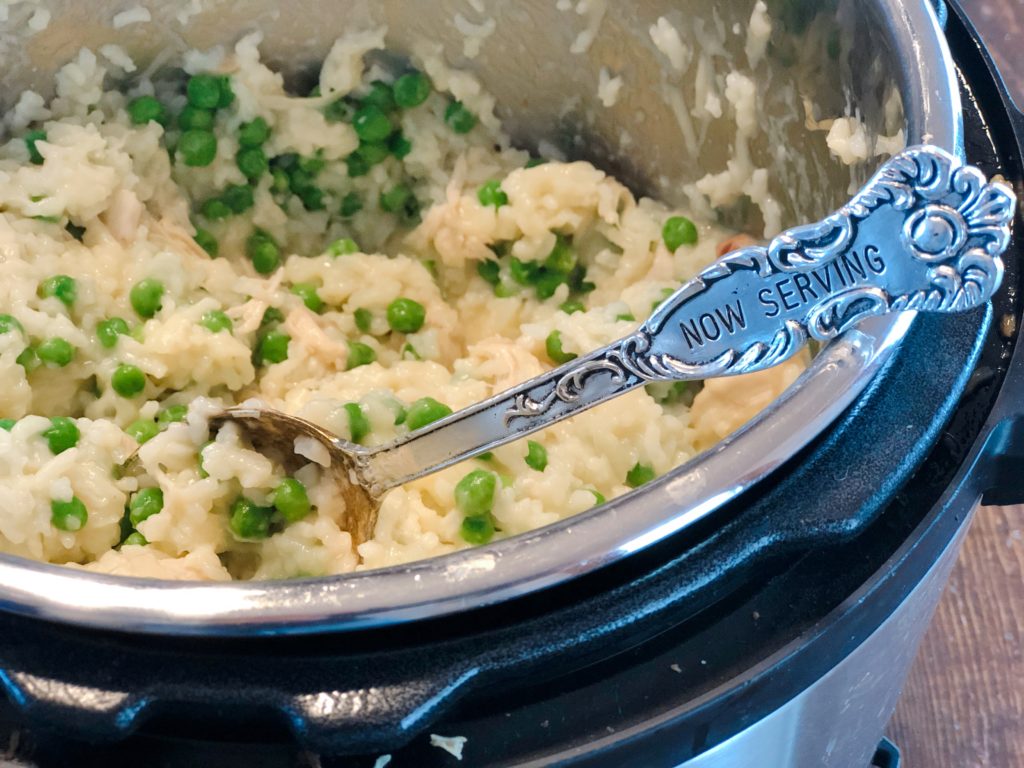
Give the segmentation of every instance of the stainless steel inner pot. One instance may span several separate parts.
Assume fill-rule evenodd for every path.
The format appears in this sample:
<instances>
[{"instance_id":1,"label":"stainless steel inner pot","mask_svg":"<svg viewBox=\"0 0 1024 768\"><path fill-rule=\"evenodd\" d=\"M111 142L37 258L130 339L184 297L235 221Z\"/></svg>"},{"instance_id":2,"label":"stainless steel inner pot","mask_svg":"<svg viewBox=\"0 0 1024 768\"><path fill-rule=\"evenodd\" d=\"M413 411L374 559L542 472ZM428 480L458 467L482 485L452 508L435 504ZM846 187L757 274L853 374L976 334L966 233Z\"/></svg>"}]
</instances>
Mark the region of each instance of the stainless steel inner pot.
<instances>
[{"instance_id":1,"label":"stainless steel inner pot","mask_svg":"<svg viewBox=\"0 0 1024 768\"><path fill-rule=\"evenodd\" d=\"M591 161L630 182L635 191L689 204L758 235L773 224L744 194L723 201L712 211L693 184L705 174L724 172L729 158L746 147L752 164L767 171L767 193L777 204L782 227L817 218L840 204L878 161L870 159L851 169L830 155L823 130L810 130L810 119L859 115L873 137L903 126L907 144L930 142L962 155L959 97L949 51L928 0L858 0L827 3L769 0L773 38L761 58L749 50L746 30L755 6L751 0L723 4L707 0L612 3L605 0L497 2L313 0L206 0L199 3L43 1L51 17L42 32L27 23L39 6L13 6L0 30L7 104L28 86L49 95L54 71L82 49L120 44L141 67L156 70L188 48L229 47L245 33L260 30L264 59L296 81L309 78L337 36L386 23L389 49L400 56L438 45L450 64L474 73L498 101L498 112L516 143ZM822 351L807 372L774 405L719 446L651 483L606 505L528 534L431 560L346 576L279 582L208 584L113 578L0 555L0 599L5 609L69 622L124 630L190 634L250 634L348 629L438 616L515 597L580 575L638 551L710 514L785 462L852 403L903 338L914 317L873 319ZM739 135L725 93L731 68L744 69L757 84L756 126L748 141ZM602 69L624 80L618 101L605 107L598 97ZM465 29L490 30L477 56L467 57ZM151 18L114 28L117 13L142 6ZM681 48L653 42L664 37L667 22L678 32ZM800 95L808 96L817 114L804 115ZM679 118L697 111L706 119Z\"/></svg>"}]
</instances>

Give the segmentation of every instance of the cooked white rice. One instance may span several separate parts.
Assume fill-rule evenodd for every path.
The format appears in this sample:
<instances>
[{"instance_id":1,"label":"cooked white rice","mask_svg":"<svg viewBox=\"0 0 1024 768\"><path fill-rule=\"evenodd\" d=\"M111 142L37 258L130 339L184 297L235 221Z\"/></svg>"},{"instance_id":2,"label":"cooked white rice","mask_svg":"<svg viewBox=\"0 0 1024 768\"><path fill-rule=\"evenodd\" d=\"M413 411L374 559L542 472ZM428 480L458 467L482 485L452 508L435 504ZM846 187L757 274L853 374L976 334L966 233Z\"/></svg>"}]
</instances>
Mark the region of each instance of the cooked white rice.
<instances>
[{"instance_id":1,"label":"cooked white rice","mask_svg":"<svg viewBox=\"0 0 1024 768\"><path fill-rule=\"evenodd\" d=\"M673 211L651 199L636 199L623 185L587 163L550 162L525 169L530 155L510 147L493 114L493 101L469 74L448 70L430 50L416 62L437 89L423 105L396 113L412 149L402 161L392 156L352 179L344 161L360 144L350 122L326 120L323 109L344 95L362 95L385 73L375 66L364 72L364 54L383 45L383 29L339 40L324 63L317 97L286 94L281 77L259 62L258 37L245 38L228 57L190 55L188 65L228 74L236 99L216 113L217 158L204 168L171 162L168 148L179 136L155 122L133 125L126 107L139 93L156 93L173 115L184 107L183 83L144 84L128 95L106 86L104 64L86 50L60 72L51 103L26 93L5 119L11 139L0 148L0 310L22 326L0 334L0 416L16 423L0 432L0 551L110 573L173 579L276 578L340 573L430 557L466 547L453 489L470 470L484 469L500 476L492 513L497 537L512 536L577 513L629 490L626 474L639 463L663 474L736 429L795 380L799 360L760 374L706 383L691 404L639 390L538 434L549 460L542 472L525 464L525 440L394 490L385 497L373 539L356 548L339 523L342 501L323 473L315 446L295 446L310 462L294 474L308 490L314 511L288 526L276 518L268 537L244 541L233 533L229 509L239 495L265 506L285 474L283 467L252 449L232 426L210 435L206 418L226 406L252 397L350 436L348 403L358 403L371 427L366 444L384 443L408 431L395 423L396 409L428 396L458 410L552 367L544 342L557 329L565 350L582 353L628 334L662 296L710 262L726 232L699 223L699 243L669 252L660 230ZM250 210L212 223L198 214L203 202L245 179L235 163L239 125L258 116L271 127L267 156L294 154L324 161L315 181L324 192L324 210L307 210L296 195L273 193L271 174L261 175ZM543 262L556 243L556 232L570 240L594 290L573 297L563 282L547 300L511 281L504 266L499 293L476 272L481 261ZM171 423L141 447L136 470L125 475L117 469L139 446L129 433L173 405L188 406L187 420ZM286 361L253 364L268 307L283 314L277 330L290 336ZM270 275L257 274L246 255L246 241L257 226L281 245L282 266ZM389 332L385 308L399 296L414 299L426 309L425 325L415 333ZM404 180L423 208L419 223L380 210L378 196ZM56 336L74 345L74 359L63 367L26 364L26 350ZM150 320L138 316L128 298L133 284L154 277L164 285L161 309ZM137 490L159 487L163 508L132 528L124 513ZM44 434L56 416L71 416L81 434L75 446L54 455ZM131 398L116 394L110 380L120 364L135 365L147 375L143 392ZM451 93L480 118L469 133L455 133L444 120ZM54 274L74 277L78 294L70 307L36 289ZM81 500L88 517L78 531L55 526L54 503ZM133 329L108 350L97 338L98 322L123 317ZM508 204L484 207L476 191L489 180L500 180ZM346 370L351 340L370 346L376 362ZM290 290L294 284L313 284L325 308L317 314ZM226 311L234 330L213 333L200 323L205 313ZM219 258L212 258L194 241L195 221L219 242ZM333 257L327 244L346 236L360 244L361 252ZM24 135L34 129L46 130L36 147L44 162L31 163ZM364 208L348 218L337 212L348 194L357 193ZM583 302L584 310L570 314L560 308L569 298ZM357 328L356 309L370 311L370 327ZM599 24L603 4L594 3L590 13ZM107 50L106 59L129 69Z\"/></svg>"}]
</instances>

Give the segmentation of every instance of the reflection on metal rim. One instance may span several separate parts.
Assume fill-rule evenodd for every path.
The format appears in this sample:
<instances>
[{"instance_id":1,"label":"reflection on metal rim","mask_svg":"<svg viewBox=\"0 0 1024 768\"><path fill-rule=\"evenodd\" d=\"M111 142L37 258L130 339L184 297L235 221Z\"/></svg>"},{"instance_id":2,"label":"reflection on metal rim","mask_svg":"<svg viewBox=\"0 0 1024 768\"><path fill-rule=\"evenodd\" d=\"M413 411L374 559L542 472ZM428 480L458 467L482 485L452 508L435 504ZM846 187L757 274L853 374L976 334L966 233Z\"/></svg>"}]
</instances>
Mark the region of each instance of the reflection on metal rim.
<instances>
[{"instance_id":1,"label":"reflection on metal rim","mask_svg":"<svg viewBox=\"0 0 1024 768\"><path fill-rule=\"evenodd\" d=\"M296 581L213 584L130 579L89 573L0 555L0 609L89 626L150 633L244 635L340 631L441 616L505 600L566 581L648 547L703 518L772 472L818 435L858 397L910 329L913 313L872 320L822 351L799 380L759 417L720 445L644 487L602 507L538 530L483 547L403 566L336 577ZM930 142L962 156L960 102L951 57L928 1L878 0L877 10L900 41L897 54L910 143Z\"/></svg>"}]
</instances>

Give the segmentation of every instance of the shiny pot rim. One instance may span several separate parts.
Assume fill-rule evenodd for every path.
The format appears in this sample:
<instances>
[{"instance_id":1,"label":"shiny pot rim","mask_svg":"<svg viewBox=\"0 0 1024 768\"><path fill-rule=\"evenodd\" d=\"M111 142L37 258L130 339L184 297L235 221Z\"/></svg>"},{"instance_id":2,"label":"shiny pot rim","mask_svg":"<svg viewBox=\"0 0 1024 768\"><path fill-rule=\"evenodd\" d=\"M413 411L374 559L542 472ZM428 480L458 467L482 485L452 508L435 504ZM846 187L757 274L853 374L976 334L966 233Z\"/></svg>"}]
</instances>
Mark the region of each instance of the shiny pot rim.
<instances>
[{"instance_id":1,"label":"shiny pot rim","mask_svg":"<svg viewBox=\"0 0 1024 768\"><path fill-rule=\"evenodd\" d=\"M897 348L913 322L913 312L898 316L871 319L822 351L793 386L750 423L718 445L649 484L599 507L543 528L483 546L405 565L332 577L286 581L216 583L180 582L107 576L0 554L0 609L84 626L160 634L258 635L350 630L439 617L518 597L583 575L644 549L696 523L768 476L825 430L860 394ZM951 57L933 7L926 1L877 0L876 10L895 39L896 64L908 129L908 143L931 143L963 156L959 91ZM739 461L747 465L741 475L735 472Z\"/></svg>"}]
</instances>

